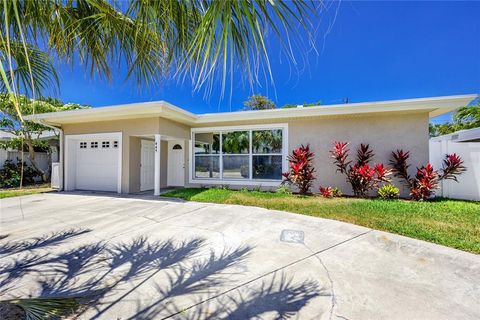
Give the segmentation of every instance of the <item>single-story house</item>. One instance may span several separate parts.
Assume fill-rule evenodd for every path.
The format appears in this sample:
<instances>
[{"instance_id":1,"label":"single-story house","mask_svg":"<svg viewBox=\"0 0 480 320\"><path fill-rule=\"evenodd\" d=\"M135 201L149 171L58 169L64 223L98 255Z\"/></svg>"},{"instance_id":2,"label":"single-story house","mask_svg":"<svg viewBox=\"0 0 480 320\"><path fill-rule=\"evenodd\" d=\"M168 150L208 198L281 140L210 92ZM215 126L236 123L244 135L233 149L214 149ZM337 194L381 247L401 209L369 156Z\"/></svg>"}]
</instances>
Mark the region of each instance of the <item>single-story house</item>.
<instances>
[{"instance_id":1,"label":"single-story house","mask_svg":"<svg viewBox=\"0 0 480 320\"><path fill-rule=\"evenodd\" d=\"M329 154L333 141L350 141L353 156L359 143L369 143L375 152L374 162L388 163L392 150L402 148L411 152L412 167L424 164L429 160L429 142L428 127L429 119L467 105L477 95L461 95L416 99L359 103L253 111L245 111L205 114L194 114L164 101L140 103L43 114L27 117L27 119L61 129L60 178L63 189L113 191L120 193L135 193L152 189L157 196L161 188L176 186L198 187L212 185L226 185L235 188L259 186L263 188L274 188L281 184L282 174L288 167L287 154L302 144L309 144L315 153L316 180L314 191L321 185L338 186L347 194L351 191L343 176L337 173Z\"/></svg>"},{"instance_id":2,"label":"single-story house","mask_svg":"<svg viewBox=\"0 0 480 320\"><path fill-rule=\"evenodd\" d=\"M458 182L450 180L443 180L440 184L440 189L437 195L444 197L450 198L472 200L480 201L480 127L471 129L457 131L453 133L431 138L429 147L430 161L434 167L441 167L444 157L446 153L456 153L463 159L464 165L467 169L467 173L458 176Z\"/></svg>"}]
</instances>

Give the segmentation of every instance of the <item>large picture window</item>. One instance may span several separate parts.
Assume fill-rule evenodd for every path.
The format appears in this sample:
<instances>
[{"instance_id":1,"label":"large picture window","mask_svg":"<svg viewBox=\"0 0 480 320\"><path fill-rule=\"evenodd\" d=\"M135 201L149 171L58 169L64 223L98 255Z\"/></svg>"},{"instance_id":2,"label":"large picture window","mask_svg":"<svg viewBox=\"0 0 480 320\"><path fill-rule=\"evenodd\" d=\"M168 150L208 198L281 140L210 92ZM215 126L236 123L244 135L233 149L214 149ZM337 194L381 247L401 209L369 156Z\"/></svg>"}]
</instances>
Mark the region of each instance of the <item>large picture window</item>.
<instances>
[{"instance_id":1,"label":"large picture window","mask_svg":"<svg viewBox=\"0 0 480 320\"><path fill-rule=\"evenodd\" d=\"M256 128L247 130L222 130L207 132L194 132L192 137L194 142L194 154L193 175L194 179L201 179L251 181L258 181L262 180L271 181L280 181L282 178L282 167L284 160L284 128Z\"/></svg>"}]
</instances>

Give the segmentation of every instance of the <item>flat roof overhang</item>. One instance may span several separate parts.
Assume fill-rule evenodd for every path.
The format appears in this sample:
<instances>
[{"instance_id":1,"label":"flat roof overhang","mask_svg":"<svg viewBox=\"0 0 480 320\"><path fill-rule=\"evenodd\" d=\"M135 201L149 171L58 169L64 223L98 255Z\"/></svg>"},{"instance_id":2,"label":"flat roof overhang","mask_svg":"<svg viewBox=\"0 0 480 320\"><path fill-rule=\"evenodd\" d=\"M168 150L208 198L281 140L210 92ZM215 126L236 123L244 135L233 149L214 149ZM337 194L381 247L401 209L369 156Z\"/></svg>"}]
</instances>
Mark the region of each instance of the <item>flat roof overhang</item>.
<instances>
[{"instance_id":1,"label":"flat roof overhang","mask_svg":"<svg viewBox=\"0 0 480 320\"><path fill-rule=\"evenodd\" d=\"M401 113L428 112L430 118L450 112L468 104L479 96L475 94L465 95L448 96L425 98L356 103L333 105L324 105L300 108L278 109L254 111L243 111L214 113L197 115L164 101L138 103L59 112L33 115L25 117L25 119L57 126L67 124L97 121L107 121L151 117L162 117L192 126L198 124L221 123L244 121L282 119L282 120L300 118L330 116L355 115L381 113Z\"/></svg>"},{"instance_id":2,"label":"flat roof overhang","mask_svg":"<svg viewBox=\"0 0 480 320\"><path fill-rule=\"evenodd\" d=\"M147 102L122 105L115 105L95 108L46 113L26 116L24 119L44 123L51 125L58 126L65 124L82 123L96 121L109 121L127 119L155 117L163 117L183 123L192 124L196 120L197 116L189 112L164 101L158 101L154 102Z\"/></svg>"}]
</instances>

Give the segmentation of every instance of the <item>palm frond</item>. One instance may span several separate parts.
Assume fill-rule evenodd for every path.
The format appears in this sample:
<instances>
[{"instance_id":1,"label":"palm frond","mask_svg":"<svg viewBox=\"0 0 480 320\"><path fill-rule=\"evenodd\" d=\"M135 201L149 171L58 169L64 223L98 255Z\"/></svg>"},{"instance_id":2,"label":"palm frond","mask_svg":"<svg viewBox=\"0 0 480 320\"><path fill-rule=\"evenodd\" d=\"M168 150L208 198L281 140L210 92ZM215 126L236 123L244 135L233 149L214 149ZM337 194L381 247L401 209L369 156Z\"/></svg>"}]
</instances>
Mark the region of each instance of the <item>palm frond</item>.
<instances>
[{"instance_id":1,"label":"palm frond","mask_svg":"<svg viewBox=\"0 0 480 320\"><path fill-rule=\"evenodd\" d=\"M227 74L232 75L237 67L242 72L251 86L259 81L258 74L261 68L268 79L273 85L273 79L268 50L266 44L266 36L269 30L273 30L273 34L280 42L288 57L295 63L294 56L291 52L288 33L296 33L296 36L300 36L300 32L309 35L309 19L313 12L314 5L305 1L293 1L289 2L281 0L270 1L258 0L251 1L210 1L202 14L202 18L193 35L189 49L181 64L183 72L191 72L194 83L197 90L207 83L219 72L222 80L222 92L225 88Z\"/></svg>"},{"instance_id":2,"label":"palm frond","mask_svg":"<svg viewBox=\"0 0 480 320\"><path fill-rule=\"evenodd\" d=\"M469 122L473 122L479 124L480 124L480 102L479 104L470 106L466 106L459 109L454 115L454 120L456 123Z\"/></svg>"},{"instance_id":3,"label":"palm frond","mask_svg":"<svg viewBox=\"0 0 480 320\"><path fill-rule=\"evenodd\" d=\"M51 56L34 45L24 43L20 41L10 41L10 52L5 50L6 46L0 44L0 60L12 59L12 69L8 68L5 72L5 80L0 83L0 92L5 93L11 91L7 86L15 86L18 91L22 91L31 96L35 90L40 94L49 92L55 93L59 86L59 79L55 68L51 60Z\"/></svg>"},{"instance_id":4,"label":"palm frond","mask_svg":"<svg viewBox=\"0 0 480 320\"><path fill-rule=\"evenodd\" d=\"M245 0L235 1L213 0L133 0L129 2L100 0L80 0L72 1L54 0L32 1L4 1L0 9L0 15L6 22L0 26L0 35L5 35L11 30L9 41L22 43L54 53L70 64L78 60L86 66L89 73L111 79L113 71L125 65L127 69L127 79L131 77L140 85L175 77L179 79L191 78L195 91L205 87L207 92L216 79L220 76L222 93L227 85L227 75L230 74L230 86L233 86L233 73L238 69L251 86L260 82L260 75L273 84L273 79L266 37L269 32L280 41L282 50L292 63L296 64L292 41L301 37L311 37L311 22L316 6L316 2L305 0ZM44 73L34 74L32 62L31 78ZM17 17L7 21L4 17ZM41 84L48 85L45 81L36 81Z\"/></svg>"},{"instance_id":5,"label":"palm frond","mask_svg":"<svg viewBox=\"0 0 480 320\"><path fill-rule=\"evenodd\" d=\"M41 320L50 319L62 316L75 311L80 307L79 298L64 297L58 298L41 298L19 299L10 300L5 302L13 304L18 306L25 311L25 320Z\"/></svg>"}]
</instances>

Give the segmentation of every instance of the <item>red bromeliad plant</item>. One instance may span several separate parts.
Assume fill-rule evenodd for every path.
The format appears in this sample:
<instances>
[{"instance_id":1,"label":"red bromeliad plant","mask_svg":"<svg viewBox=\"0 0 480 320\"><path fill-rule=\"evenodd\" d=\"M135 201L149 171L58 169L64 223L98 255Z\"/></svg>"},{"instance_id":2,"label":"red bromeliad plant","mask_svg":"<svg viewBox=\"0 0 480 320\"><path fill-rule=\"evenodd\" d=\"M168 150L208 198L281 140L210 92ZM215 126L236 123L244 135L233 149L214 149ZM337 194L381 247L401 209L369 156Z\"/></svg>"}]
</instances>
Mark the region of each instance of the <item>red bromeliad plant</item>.
<instances>
[{"instance_id":1,"label":"red bromeliad plant","mask_svg":"<svg viewBox=\"0 0 480 320\"><path fill-rule=\"evenodd\" d=\"M351 165L352 161L348 160L349 155L348 142L335 142L333 148L330 152L338 171L341 173L346 175L347 179L351 186L353 191L356 196L366 197L371 189L378 189L381 182L388 182L390 181L389 177L391 173L391 170L386 168L383 164L375 164L372 168L369 164L374 155L368 144L361 144L357 151L357 161L353 166Z\"/></svg>"},{"instance_id":2,"label":"red bromeliad plant","mask_svg":"<svg viewBox=\"0 0 480 320\"><path fill-rule=\"evenodd\" d=\"M326 198L332 198L334 195L334 191L332 187L326 187L320 186L319 191L322 196Z\"/></svg>"},{"instance_id":3,"label":"red bromeliad plant","mask_svg":"<svg viewBox=\"0 0 480 320\"><path fill-rule=\"evenodd\" d=\"M443 162L441 172L436 171L430 163L417 169L416 175L412 178L408 173L408 169L410 165L408 164L409 152L405 152L402 150L397 150L392 153L392 158L390 162L392 166L394 176L402 179L410 191L410 196L415 200L426 200L435 195L435 190L438 189L439 181L446 179L457 181L457 176L466 171L466 169L463 165L463 160L456 154L447 154Z\"/></svg>"},{"instance_id":4,"label":"red bromeliad plant","mask_svg":"<svg viewBox=\"0 0 480 320\"><path fill-rule=\"evenodd\" d=\"M302 145L298 149L293 150L292 154L288 156L289 166L289 171L282 174L285 179L281 182L295 185L298 189L300 194L308 194L315 178L314 175L315 170L313 164L314 153L310 151L309 145L306 146Z\"/></svg>"}]
</instances>

